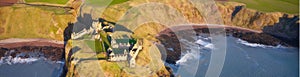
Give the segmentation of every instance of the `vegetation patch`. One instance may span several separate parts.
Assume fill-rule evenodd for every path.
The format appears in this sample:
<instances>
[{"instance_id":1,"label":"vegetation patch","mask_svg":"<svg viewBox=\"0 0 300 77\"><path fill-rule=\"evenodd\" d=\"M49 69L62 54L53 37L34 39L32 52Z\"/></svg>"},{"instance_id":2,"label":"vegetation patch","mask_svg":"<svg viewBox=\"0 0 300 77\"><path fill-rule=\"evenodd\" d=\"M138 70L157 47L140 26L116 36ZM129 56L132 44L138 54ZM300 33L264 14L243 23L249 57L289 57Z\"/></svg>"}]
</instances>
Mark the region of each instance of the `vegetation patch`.
<instances>
[{"instance_id":1,"label":"vegetation patch","mask_svg":"<svg viewBox=\"0 0 300 77\"><path fill-rule=\"evenodd\" d=\"M99 6L103 6L109 4L109 6L112 5L123 3L129 1L127 0L112 0L111 2L108 0L89 0L85 2L91 5Z\"/></svg>"},{"instance_id":2,"label":"vegetation patch","mask_svg":"<svg viewBox=\"0 0 300 77\"><path fill-rule=\"evenodd\" d=\"M41 2L55 4L65 4L70 0L24 0L28 3L35 2Z\"/></svg>"},{"instance_id":3,"label":"vegetation patch","mask_svg":"<svg viewBox=\"0 0 300 77\"><path fill-rule=\"evenodd\" d=\"M4 32L4 28L1 28L0 26L0 34L2 34Z\"/></svg>"},{"instance_id":4,"label":"vegetation patch","mask_svg":"<svg viewBox=\"0 0 300 77\"><path fill-rule=\"evenodd\" d=\"M53 11L46 11L48 10L41 9L41 7L37 7L22 5L14 5L10 7L1 7L0 10L0 20L2 24L3 25L0 25L4 32L0 34L0 39L13 38L43 38L61 40L63 39L63 31L67 25L68 22L70 22L74 21L74 16L71 14L56 14L54 11L58 11L60 9L52 9ZM44 8L46 8L47 7L42 7Z\"/></svg>"},{"instance_id":5,"label":"vegetation patch","mask_svg":"<svg viewBox=\"0 0 300 77\"><path fill-rule=\"evenodd\" d=\"M121 77L122 75L121 74L122 72L120 66L115 62L100 61L102 69L103 69L106 73L107 71L106 76L111 77Z\"/></svg>"},{"instance_id":6,"label":"vegetation patch","mask_svg":"<svg viewBox=\"0 0 300 77\"><path fill-rule=\"evenodd\" d=\"M283 12L291 14L298 14L299 12L299 0L229 0L231 1L245 3L247 6L247 8L250 8L265 12Z\"/></svg>"},{"instance_id":7,"label":"vegetation patch","mask_svg":"<svg viewBox=\"0 0 300 77\"><path fill-rule=\"evenodd\" d=\"M55 7L39 6L36 7L46 11L50 11L57 15L68 14L72 14L68 12L68 9L61 8Z\"/></svg>"},{"instance_id":8,"label":"vegetation patch","mask_svg":"<svg viewBox=\"0 0 300 77\"><path fill-rule=\"evenodd\" d=\"M123 3L129 1L127 0L114 0L109 4L111 5Z\"/></svg>"},{"instance_id":9,"label":"vegetation patch","mask_svg":"<svg viewBox=\"0 0 300 77\"><path fill-rule=\"evenodd\" d=\"M95 41L93 40L85 40L85 42L89 47L90 48L94 51L95 51Z\"/></svg>"}]
</instances>

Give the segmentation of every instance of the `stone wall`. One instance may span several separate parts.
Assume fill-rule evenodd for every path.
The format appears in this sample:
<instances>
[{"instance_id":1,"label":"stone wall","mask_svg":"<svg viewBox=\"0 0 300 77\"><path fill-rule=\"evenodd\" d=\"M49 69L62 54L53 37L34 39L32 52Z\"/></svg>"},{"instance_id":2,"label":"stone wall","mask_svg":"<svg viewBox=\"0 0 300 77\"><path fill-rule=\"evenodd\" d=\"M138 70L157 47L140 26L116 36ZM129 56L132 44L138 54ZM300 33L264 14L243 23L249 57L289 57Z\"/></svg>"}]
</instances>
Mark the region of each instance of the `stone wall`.
<instances>
[{"instance_id":1,"label":"stone wall","mask_svg":"<svg viewBox=\"0 0 300 77\"><path fill-rule=\"evenodd\" d=\"M112 57L110 57L109 61L126 61L128 56L126 55L128 54L116 54Z\"/></svg>"}]
</instances>

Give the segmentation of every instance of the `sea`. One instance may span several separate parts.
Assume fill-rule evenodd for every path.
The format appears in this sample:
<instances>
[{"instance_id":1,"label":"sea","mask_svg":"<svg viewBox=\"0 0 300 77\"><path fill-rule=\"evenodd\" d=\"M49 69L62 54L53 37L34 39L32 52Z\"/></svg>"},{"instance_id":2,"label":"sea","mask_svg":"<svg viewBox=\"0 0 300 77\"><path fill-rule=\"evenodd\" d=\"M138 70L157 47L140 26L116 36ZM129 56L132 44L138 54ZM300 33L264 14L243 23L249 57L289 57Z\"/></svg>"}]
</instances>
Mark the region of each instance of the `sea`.
<instances>
[{"instance_id":1,"label":"sea","mask_svg":"<svg viewBox=\"0 0 300 77\"><path fill-rule=\"evenodd\" d=\"M223 65L222 63L222 68L220 73L214 72L215 71L208 73L208 67L214 64L210 64L211 55L212 51L211 50L216 47L210 41L210 37L206 36L198 36L196 41L187 43L193 44L193 43L199 46L188 46L191 50L183 52L181 58L174 64L165 63L165 65L171 67L175 76L188 77L204 77L208 74L216 74L213 76L226 77L299 77L299 48L289 47L285 47L280 45L276 46L271 46L260 44L254 43L250 43L241 39L230 36L226 37L226 54ZM192 50L198 47L198 50Z\"/></svg>"},{"instance_id":2,"label":"sea","mask_svg":"<svg viewBox=\"0 0 300 77\"><path fill-rule=\"evenodd\" d=\"M214 73L220 77L299 77L299 49L292 47L285 47L280 45L276 46L271 46L260 44L254 43L250 43L241 39L230 36L226 37L226 51L225 60L223 64L222 63L222 68L220 73ZM180 60L176 61L176 64L165 63L165 65L170 66L173 71L174 76L189 77L205 77L207 74L208 67L213 64L210 64L212 49L216 48L214 44L210 42L210 36L198 36L195 41L191 42L183 39L181 40L187 44L194 44L189 46L190 50L182 53ZM35 58L37 57L27 58L23 59L18 57L13 58L9 56L0 59L0 77L59 77L62 73L64 62L60 61L50 61L44 58Z\"/></svg>"},{"instance_id":3,"label":"sea","mask_svg":"<svg viewBox=\"0 0 300 77\"><path fill-rule=\"evenodd\" d=\"M38 57L40 58L36 57L24 58L16 57L12 58L11 56L5 56L7 57L2 57L0 61L0 77L59 77L61 76L63 72L63 68L65 63L64 61L52 61L45 59L47 58Z\"/></svg>"}]
</instances>

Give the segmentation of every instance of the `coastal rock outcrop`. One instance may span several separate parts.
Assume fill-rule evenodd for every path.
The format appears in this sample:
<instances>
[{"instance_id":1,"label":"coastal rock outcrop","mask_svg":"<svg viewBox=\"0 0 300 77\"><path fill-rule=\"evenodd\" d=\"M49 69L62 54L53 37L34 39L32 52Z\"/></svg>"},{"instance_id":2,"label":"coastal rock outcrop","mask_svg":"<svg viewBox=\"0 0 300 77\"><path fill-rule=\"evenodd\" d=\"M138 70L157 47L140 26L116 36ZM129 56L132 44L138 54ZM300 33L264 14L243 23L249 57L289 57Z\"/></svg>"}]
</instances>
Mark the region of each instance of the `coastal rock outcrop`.
<instances>
[{"instance_id":1,"label":"coastal rock outcrop","mask_svg":"<svg viewBox=\"0 0 300 77\"><path fill-rule=\"evenodd\" d=\"M285 15L282 17L280 17L279 22L274 24L274 25L265 26L263 29L263 32L274 36L279 38L291 45L297 47L299 47L299 16L295 16L290 18L287 14L283 14Z\"/></svg>"},{"instance_id":2,"label":"coastal rock outcrop","mask_svg":"<svg viewBox=\"0 0 300 77\"><path fill-rule=\"evenodd\" d=\"M210 35L210 34L209 30L213 28L225 28L226 34L229 36L233 35L232 36L246 41L250 43L254 43L266 45L271 46L276 46L281 45L286 46L290 46L290 45L283 41L270 35L265 33L261 33L250 30L243 28L241 28L229 26L222 27L224 26L214 27L210 27L209 29L207 25L194 25L192 30L194 30L195 31L191 31L191 29L182 29L186 26L172 27L172 29L169 28L164 30L160 32L156 38L160 41L160 43L164 45L167 48L173 48L170 50L167 49L167 55L166 62L173 64L176 64L176 61L179 60L182 52L182 50L186 50L189 48L186 48L180 44L179 40L180 39L176 38L180 36L176 36L175 32L172 31L176 30L173 28L179 29L177 32L189 34L193 34L191 33L186 33L189 32L194 32L197 34L206 34ZM194 36L182 36L186 38L192 37ZM195 36L196 38L196 35Z\"/></svg>"},{"instance_id":3,"label":"coastal rock outcrop","mask_svg":"<svg viewBox=\"0 0 300 77\"><path fill-rule=\"evenodd\" d=\"M255 30L260 31L261 31L266 34L268 34L274 36L279 39L295 47L297 47L299 46L298 41L299 43L299 15L282 13L283 12L263 12L247 8L245 4L233 2L220 2L216 4L218 4L219 10L223 18L224 22L225 25L229 25L241 27ZM270 40L268 39L260 39L263 40Z\"/></svg>"},{"instance_id":4,"label":"coastal rock outcrop","mask_svg":"<svg viewBox=\"0 0 300 77\"><path fill-rule=\"evenodd\" d=\"M13 58L22 53L26 55L20 56L18 57L25 58L29 58L30 56L43 57L44 57L49 60L54 61L62 61L64 57L64 50L63 48L48 46L22 46L24 47L8 48L0 48L0 57L4 57L5 55L12 56ZM30 53L39 53L34 55L27 54Z\"/></svg>"}]
</instances>

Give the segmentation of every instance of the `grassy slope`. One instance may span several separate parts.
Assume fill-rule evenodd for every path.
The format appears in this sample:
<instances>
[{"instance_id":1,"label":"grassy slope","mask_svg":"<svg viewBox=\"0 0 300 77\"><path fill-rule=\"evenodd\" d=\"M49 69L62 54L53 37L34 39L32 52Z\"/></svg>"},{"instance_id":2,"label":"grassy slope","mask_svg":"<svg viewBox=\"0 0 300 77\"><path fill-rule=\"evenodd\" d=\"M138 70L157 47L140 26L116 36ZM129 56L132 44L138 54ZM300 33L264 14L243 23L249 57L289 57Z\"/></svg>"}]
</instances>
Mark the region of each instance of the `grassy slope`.
<instances>
[{"instance_id":1,"label":"grassy slope","mask_svg":"<svg viewBox=\"0 0 300 77\"><path fill-rule=\"evenodd\" d=\"M109 4L112 5L122 3L127 1L129 0L114 0Z\"/></svg>"},{"instance_id":2,"label":"grassy slope","mask_svg":"<svg viewBox=\"0 0 300 77\"><path fill-rule=\"evenodd\" d=\"M106 76L108 76L108 77L121 77L121 76L127 77L122 74L122 71L120 69L121 69L120 66L116 62L107 62L108 61L100 60L100 63L102 68L105 72L108 72L106 73L107 75ZM109 73L108 75L107 73Z\"/></svg>"},{"instance_id":3,"label":"grassy slope","mask_svg":"<svg viewBox=\"0 0 300 77\"><path fill-rule=\"evenodd\" d=\"M102 44L104 42L100 42L99 40L85 40L85 42L93 51L101 53L99 52L107 52L102 50L104 49L101 47L103 47Z\"/></svg>"},{"instance_id":4,"label":"grassy slope","mask_svg":"<svg viewBox=\"0 0 300 77\"><path fill-rule=\"evenodd\" d=\"M42 2L54 4L65 4L70 0L24 0L28 3L35 2Z\"/></svg>"},{"instance_id":5,"label":"grassy slope","mask_svg":"<svg viewBox=\"0 0 300 77\"><path fill-rule=\"evenodd\" d=\"M0 39L13 38L47 38L59 40L63 40L63 31L67 25L67 23L73 21L74 18L72 14L67 14L59 13L64 10L63 9L55 8L40 7L36 7L21 5L16 5L12 6L2 7L0 9L0 28L4 29L4 33L0 33Z\"/></svg>"},{"instance_id":6,"label":"grassy slope","mask_svg":"<svg viewBox=\"0 0 300 77\"><path fill-rule=\"evenodd\" d=\"M248 8L256 9L257 10L267 12L283 12L293 14L298 14L299 12L299 1L297 0L229 0L232 1L244 3L246 4Z\"/></svg>"},{"instance_id":7,"label":"grassy slope","mask_svg":"<svg viewBox=\"0 0 300 77\"><path fill-rule=\"evenodd\" d=\"M85 2L91 5L102 6L103 6L103 5L108 3L110 2L110 4L108 5L113 5L123 3L129 1L127 0L112 0L111 3L110 0L88 0Z\"/></svg>"},{"instance_id":8,"label":"grassy slope","mask_svg":"<svg viewBox=\"0 0 300 77\"><path fill-rule=\"evenodd\" d=\"M97 51L96 50L95 46L96 48L95 44L95 41L93 40L85 40L85 42L93 51Z\"/></svg>"}]
</instances>

